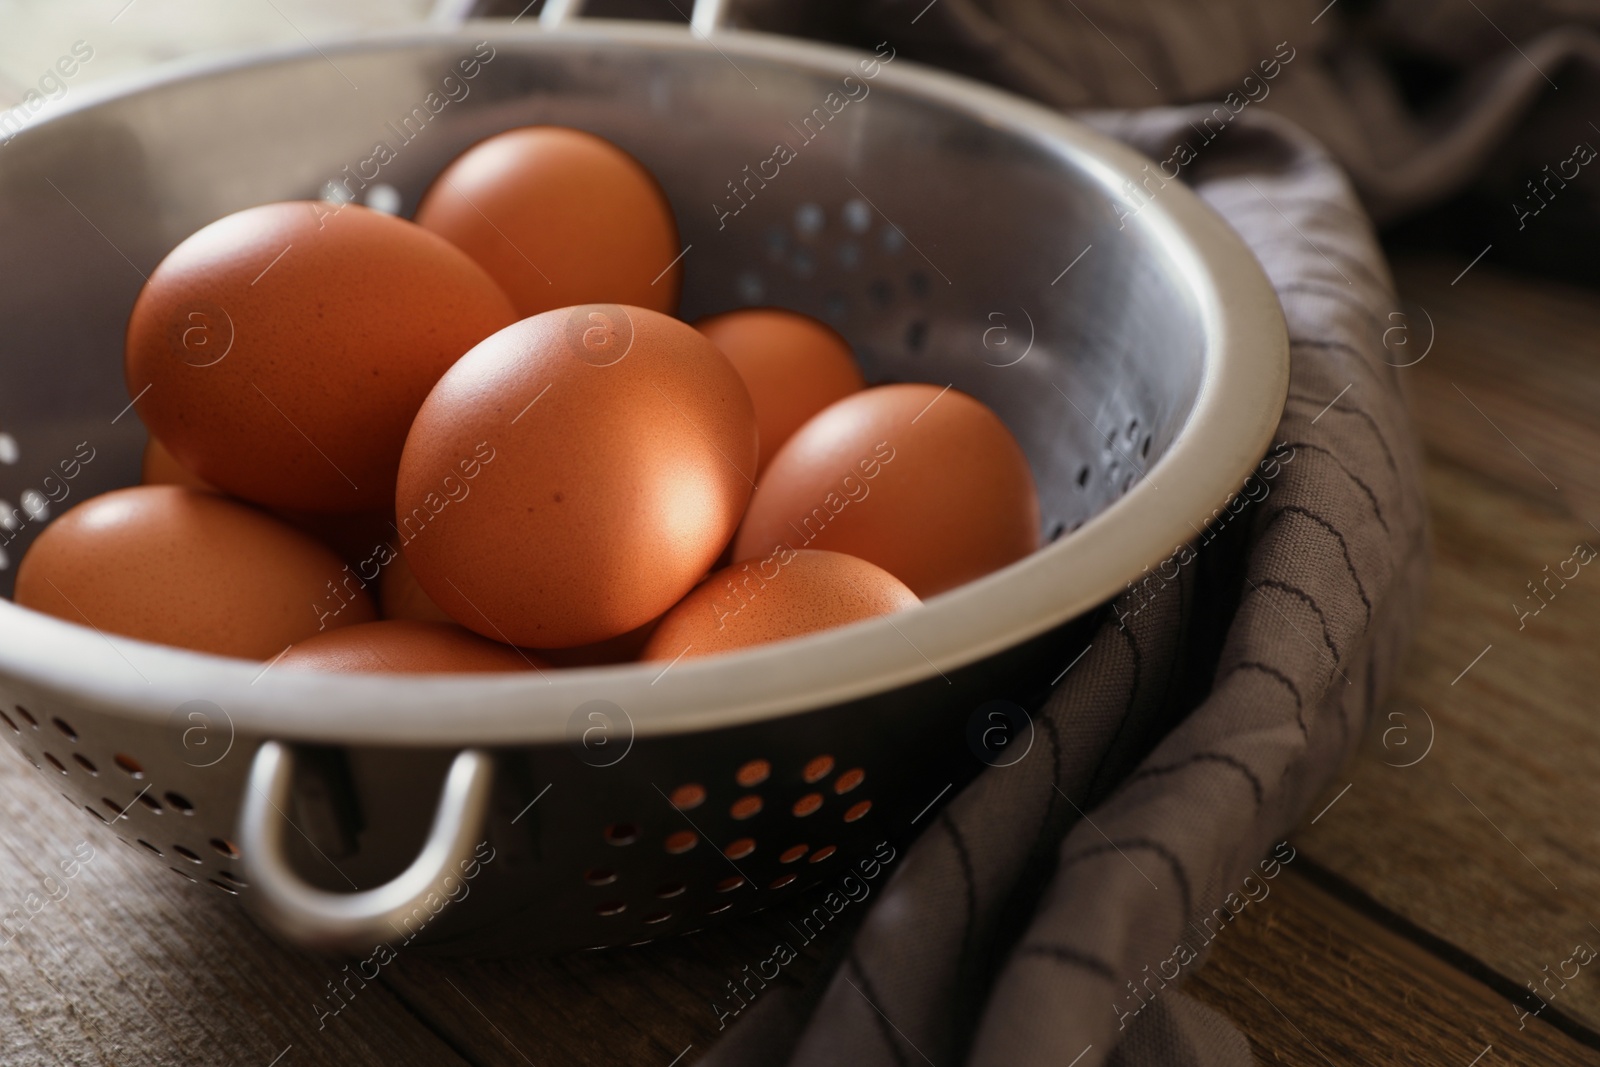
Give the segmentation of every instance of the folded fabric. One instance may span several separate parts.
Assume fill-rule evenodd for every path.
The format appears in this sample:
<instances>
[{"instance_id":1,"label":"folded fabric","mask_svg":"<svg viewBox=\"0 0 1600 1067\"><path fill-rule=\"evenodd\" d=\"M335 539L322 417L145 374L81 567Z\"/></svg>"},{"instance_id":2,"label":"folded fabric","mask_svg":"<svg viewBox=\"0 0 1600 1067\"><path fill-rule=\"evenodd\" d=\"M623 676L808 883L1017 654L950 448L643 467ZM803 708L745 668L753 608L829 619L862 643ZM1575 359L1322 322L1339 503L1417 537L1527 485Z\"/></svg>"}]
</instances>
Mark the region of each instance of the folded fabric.
<instances>
[{"instance_id":1,"label":"folded fabric","mask_svg":"<svg viewBox=\"0 0 1600 1067\"><path fill-rule=\"evenodd\" d=\"M988 769L945 809L912 848L834 968L809 991L768 991L703 1062L710 1065L1044 1064L1249 1064L1249 1045L1221 1018L1176 988L1248 901L1249 888L1294 861L1292 845L1274 849L1358 740L1416 617L1426 570L1426 522L1418 452L1383 332L1398 304L1371 228L1339 168L1313 140L1276 115L1246 113L1183 168L1183 178L1242 235L1261 261L1285 305L1292 347L1291 393L1274 446L1239 500L1188 546L1174 546L1174 565L1104 608L1090 648L1037 714L1035 749L1015 765ZM1200 108L1086 114L1087 121L1158 159L1170 157L1208 112Z\"/></svg>"}]
</instances>

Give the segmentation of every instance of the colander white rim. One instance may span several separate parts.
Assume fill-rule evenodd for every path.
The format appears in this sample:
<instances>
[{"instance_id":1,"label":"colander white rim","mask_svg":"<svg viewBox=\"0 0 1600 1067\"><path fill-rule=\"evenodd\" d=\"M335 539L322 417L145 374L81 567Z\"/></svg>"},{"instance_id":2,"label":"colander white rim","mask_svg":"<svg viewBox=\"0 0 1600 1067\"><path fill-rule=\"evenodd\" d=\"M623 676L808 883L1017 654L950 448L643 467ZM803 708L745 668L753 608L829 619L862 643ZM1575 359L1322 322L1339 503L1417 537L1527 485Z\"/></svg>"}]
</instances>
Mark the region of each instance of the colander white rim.
<instances>
[{"instance_id":1,"label":"colander white rim","mask_svg":"<svg viewBox=\"0 0 1600 1067\"><path fill-rule=\"evenodd\" d=\"M1008 567L930 600L918 610L721 657L583 669L517 675L359 676L262 671L262 665L103 634L0 601L0 671L26 688L57 692L78 703L143 722L167 721L177 705L200 698L221 705L241 735L325 743L459 747L561 742L577 706L598 698L625 708L637 737L664 735L751 723L878 694L932 679L1022 643L1108 600L1132 579L1193 538L1196 527L1242 485L1271 442L1288 389L1288 340L1277 296L1251 252L1223 221L1186 188L1175 185L1139 208L1128 224L1147 233L1187 283L1203 324L1208 360L1194 408L1167 450L1127 492L1075 532ZM709 51L713 45L676 27L585 19L553 31L481 22L450 33L426 28L368 36L335 45L287 48L236 58L175 63L154 77L123 78L85 90L42 122L126 95L244 67L423 43L559 41L574 47L628 45L666 51ZM1121 144L1053 111L996 89L901 59L881 69L876 87L901 90L1015 130L1075 162L1116 200L1148 160ZM827 73L848 71L863 54L837 47L742 31L721 31L714 46L729 56L774 61Z\"/></svg>"}]
</instances>

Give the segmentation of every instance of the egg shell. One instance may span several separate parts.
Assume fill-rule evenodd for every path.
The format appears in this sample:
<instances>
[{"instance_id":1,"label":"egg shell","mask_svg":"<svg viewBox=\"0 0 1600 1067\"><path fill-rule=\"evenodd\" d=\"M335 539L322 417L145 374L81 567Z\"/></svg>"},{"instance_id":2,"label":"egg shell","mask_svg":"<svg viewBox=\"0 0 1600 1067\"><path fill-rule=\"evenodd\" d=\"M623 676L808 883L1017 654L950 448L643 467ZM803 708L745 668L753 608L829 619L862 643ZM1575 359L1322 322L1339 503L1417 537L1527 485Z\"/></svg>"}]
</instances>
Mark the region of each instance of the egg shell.
<instances>
[{"instance_id":1,"label":"egg shell","mask_svg":"<svg viewBox=\"0 0 1600 1067\"><path fill-rule=\"evenodd\" d=\"M409 564L426 594L457 621L486 636L526 647L562 648L599 642L634 629L663 613L705 575L731 537L749 498L757 453L757 431L749 395L734 368L709 340L687 325L658 312L619 305L586 305L537 315L505 329L473 349L443 377L418 412L401 461L396 518Z\"/></svg>"},{"instance_id":2,"label":"egg shell","mask_svg":"<svg viewBox=\"0 0 1600 1067\"><path fill-rule=\"evenodd\" d=\"M1026 456L1002 421L981 402L957 390L922 384L897 384L868 389L838 401L810 420L786 443L763 474L734 546L737 559L769 554L778 544L843 552L879 565L924 599L968 582L1027 556L1039 546L1039 504Z\"/></svg>"},{"instance_id":3,"label":"egg shell","mask_svg":"<svg viewBox=\"0 0 1600 1067\"><path fill-rule=\"evenodd\" d=\"M654 619L640 627L604 641L567 648L538 650L540 656L558 668L573 668L603 666L638 661L644 647L661 620Z\"/></svg>"},{"instance_id":4,"label":"egg shell","mask_svg":"<svg viewBox=\"0 0 1600 1067\"><path fill-rule=\"evenodd\" d=\"M216 494L177 486L141 486L114 491L89 499L63 514L42 531L22 561L17 574L15 600L20 605L108 633L228 656L265 660L320 630L372 621L376 615L372 602L361 589L347 590L336 600L329 587L343 578L343 563L328 548L267 514Z\"/></svg>"},{"instance_id":5,"label":"egg shell","mask_svg":"<svg viewBox=\"0 0 1600 1067\"><path fill-rule=\"evenodd\" d=\"M377 595L374 583L378 580L383 559L390 559L396 554L390 544L393 537L392 512L349 514L326 514L285 509L271 509L272 514L331 548L347 565L351 573L366 585L373 586L372 595Z\"/></svg>"},{"instance_id":6,"label":"egg shell","mask_svg":"<svg viewBox=\"0 0 1600 1067\"><path fill-rule=\"evenodd\" d=\"M399 456L412 416L437 379L464 351L516 318L510 301L484 271L450 243L413 223L353 205L287 201L247 209L212 223L178 245L153 271L134 305L126 337L126 381L147 426L181 464L203 480L233 495L264 505L307 511L351 513L389 510Z\"/></svg>"},{"instance_id":7,"label":"egg shell","mask_svg":"<svg viewBox=\"0 0 1600 1067\"><path fill-rule=\"evenodd\" d=\"M848 342L829 326L804 314L779 308L748 308L703 318L693 324L719 347L737 369L750 392L759 427L761 451L759 466L763 470L782 445L808 420L834 402L866 387Z\"/></svg>"},{"instance_id":8,"label":"egg shell","mask_svg":"<svg viewBox=\"0 0 1600 1067\"><path fill-rule=\"evenodd\" d=\"M170 451L155 438L151 436L147 441L141 462L141 483L147 485L175 485L204 490L215 489L173 457Z\"/></svg>"},{"instance_id":9,"label":"egg shell","mask_svg":"<svg viewBox=\"0 0 1600 1067\"><path fill-rule=\"evenodd\" d=\"M441 235L480 263L511 297L521 317L578 304L597 302L632 304L671 314L676 310L682 283L682 248L671 207L655 178L633 157L607 140L580 130L554 126L534 126L505 131L471 147L448 166L425 194L415 216L417 223Z\"/></svg>"},{"instance_id":10,"label":"egg shell","mask_svg":"<svg viewBox=\"0 0 1600 1067\"><path fill-rule=\"evenodd\" d=\"M535 670L546 665L517 649L485 639L453 623L426 622L410 620L382 620L320 633L295 644L278 662L278 670L342 673L431 673L510 672Z\"/></svg>"},{"instance_id":11,"label":"egg shell","mask_svg":"<svg viewBox=\"0 0 1600 1067\"><path fill-rule=\"evenodd\" d=\"M921 601L907 586L885 570L863 560L836 552L779 548L767 556L746 560L715 573L666 614L642 652L641 659L654 660L712 655L824 630L916 607Z\"/></svg>"},{"instance_id":12,"label":"egg shell","mask_svg":"<svg viewBox=\"0 0 1600 1067\"><path fill-rule=\"evenodd\" d=\"M454 623L453 619L433 602L418 584L404 553L397 550L395 555L383 568L380 579L380 603L384 619L448 623Z\"/></svg>"}]
</instances>

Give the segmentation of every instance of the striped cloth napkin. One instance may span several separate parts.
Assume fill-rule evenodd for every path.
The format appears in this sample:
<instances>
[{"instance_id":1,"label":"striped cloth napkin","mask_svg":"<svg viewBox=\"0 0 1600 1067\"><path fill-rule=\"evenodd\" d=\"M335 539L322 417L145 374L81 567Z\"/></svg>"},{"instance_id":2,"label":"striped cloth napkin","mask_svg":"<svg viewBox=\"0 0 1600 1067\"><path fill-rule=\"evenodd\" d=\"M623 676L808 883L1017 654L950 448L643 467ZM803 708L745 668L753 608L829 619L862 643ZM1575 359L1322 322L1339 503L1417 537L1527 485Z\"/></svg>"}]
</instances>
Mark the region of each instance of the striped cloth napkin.
<instances>
[{"instance_id":1,"label":"striped cloth napkin","mask_svg":"<svg viewBox=\"0 0 1600 1067\"><path fill-rule=\"evenodd\" d=\"M1392 333L1400 306L1373 229L1471 187L1569 156L1583 123L1548 120L1595 108L1594 79L1558 94L1555 79L1600 68L1595 0L1387 0L1143 0L877 0L796 4L747 0L736 7L745 25L860 44L891 38L901 53L1008 87L1061 108L1143 151L1168 175L1189 183L1253 248L1281 297L1293 346L1290 397L1255 490L1221 530L1207 529L1154 592L1147 587L1103 608L1091 648L1038 713L1042 757L984 771L926 830L827 971L803 990L772 988L746 1010L702 1063L716 1067L1116 1065L1242 1067L1254 1061L1247 1041L1223 1018L1180 991L1235 916L1296 856L1285 838L1357 743L1416 621L1426 577L1427 523L1419 455L1396 368L1410 359ZM1372 42L1413 57L1405 91Z\"/></svg>"}]
</instances>

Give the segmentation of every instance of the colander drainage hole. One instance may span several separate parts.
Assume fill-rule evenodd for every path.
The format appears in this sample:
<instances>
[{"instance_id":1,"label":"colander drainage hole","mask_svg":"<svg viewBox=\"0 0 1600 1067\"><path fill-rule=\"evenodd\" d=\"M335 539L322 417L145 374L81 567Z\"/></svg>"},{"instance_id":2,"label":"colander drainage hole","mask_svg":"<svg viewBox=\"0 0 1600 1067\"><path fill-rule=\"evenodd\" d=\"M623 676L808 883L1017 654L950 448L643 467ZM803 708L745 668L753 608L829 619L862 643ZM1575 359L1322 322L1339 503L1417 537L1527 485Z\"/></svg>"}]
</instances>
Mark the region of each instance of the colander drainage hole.
<instances>
[{"instance_id":1,"label":"colander drainage hole","mask_svg":"<svg viewBox=\"0 0 1600 1067\"><path fill-rule=\"evenodd\" d=\"M832 856L837 850L837 846L829 845L821 848L811 855L809 862L814 863L822 862Z\"/></svg>"},{"instance_id":2,"label":"colander drainage hole","mask_svg":"<svg viewBox=\"0 0 1600 1067\"><path fill-rule=\"evenodd\" d=\"M771 763L764 759L753 759L742 765L735 774L735 779L738 784L746 788L752 788L767 780L771 773Z\"/></svg>"},{"instance_id":3,"label":"colander drainage hole","mask_svg":"<svg viewBox=\"0 0 1600 1067\"><path fill-rule=\"evenodd\" d=\"M240 887L244 887L248 884L231 872L225 870L218 872L220 877L233 885Z\"/></svg>"},{"instance_id":4,"label":"colander drainage hole","mask_svg":"<svg viewBox=\"0 0 1600 1067\"><path fill-rule=\"evenodd\" d=\"M0 711L0 719L14 732L20 734L20 731L12 719L2 711Z\"/></svg>"},{"instance_id":5,"label":"colander drainage hole","mask_svg":"<svg viewBox=\"0 0 1600 1067\"><path fill-rule=\"evenodd\" d=\"M54 756L48 752L43 752L43 757L54 769L64 775L68 774L67 768Z\"/></svg>"},{"instance_id":6,"label":"colander drainage hole","mask_svg":"<svg viewBox=\"0 0 1600 1067\"><path fill-rule=\"evenodd\" d=\"M98 769L94 763L79 753L74 753L72 758L82 769L92 776L98 776Z\"/></svg>"},{"instance_id":7,"label":"colander drainage hole","mask_svg":"<svg viewBox=\"0 0 1600 1067\"><path fill-rule=\"evenodd\" d=\"M763 801L759 795L751 794L738 798L730 807L730 815L737 820L743 820L748 819L759 813L763 807Z\"/></svg>"},{"instance_id":8,"label":"colander drainage hole","mask_svg":"<svg viewBox=\"0 0 1600 1067\"><path fill-rule=\"evenodd\" d=\"M853 805L844 813L844 821L848 823L857 821L866 815L871 810L872 802L864 800Z\"/></svg>"},{"instance_id":9,"label":"colander drainage hole","mask_svg":"<svg viewBox=\"0 0 1600 1067\"><path fill-rule=\"evenodd\" d=\"M230 895L238 896L238 889L217 879L208 879L209 884Z\"/></svg>"},{"instance_id":10,"label":"colander drainage hole","mask_svg":"<svg viewBox=\"0 0 1600 1067\"><path fill-rule=\"evenodd\" d=\"M605 917L614 916L620 914L627 909L625 902L619 901L609 901L597 905L595 910L598 915Z\"/></svg>"},{"instance_id":11,"label":"colander drainage hole","mask_svg":"<svg viewBox=\"0 0 1600 1067\"><path fill-rule=\"evenodd\" d=\"M91 806L85 804L85 810L101 822L105 824L109 824L109 820L97 810Z\"/></svg>"},{"instance_id":12,"label":"colander drainage hole","mask_svg":"<svg viewBox=\"0 0 1600 1067\"><path fill-rule=\"evenodd\" d=\"M1090 468L1086 465L1081 467L1075 480L1078 487L1082 488L1086 486L1090 475Z\"/></svg>"},{"instance_id":13,"label":"colander drainage hole","mask_svg":"<svg viewBox=\"0 0 1600 1067\"><path fill-rule=\"evenodd\" d=\"M671 899L681 895L687 891L687 887L683 882L666 884L658 888L656 892L656 896L661 899Z\"/></svg>"},{"instance_id":14,"label":"colander drainage hole","mask_svg":"<svg viewBox=\"0 0 1600 1067\"><path fill-rule=\"evenodd\" d=\"M834 787L835 793L841 795L858 787L865 780L865 771L859 767L845 772L836 780Z\"/></svg>"},{"instance_id":15,"label":"colander drainage hole","mask_svg":"<svg viewBox=\"0 0 1600 1067\"><path fill-rule=\"evenodd\" d=\"M113 758L115 764L131 777L137 780L142 779L145 775L144 769L140 763L128 755L121 753L116 753Z\"/></svg>"},{"instance_id":16,"label":"colander drainage hole","mask_svg":"<svg viewBox=\"0 0 1600 1067\"><path fill-rule=\"evenodd\" d=\"M1052 543L1060 538L1067 528L1064 522L1058 522L1053 525L1047 539L1047 540Z\"/></svg>"},{"instance_id":17,"label":"colander drainage hole","mask_svg":"<svg viewBox=\"0 0 1600 1067\"><path fill-rule=\"evenodd\" d=\"M638 838L638 828L631 823L617 823L606 826L604 833L606 840L611 844L619 846L632 845Z\"/></svg>"},{"instance_id":18,"label":"colander drainage hole","mask_svg":"<svg viewBox=\"0 0 1600 1067\"><path fill-rule=\"evenodd\" d=\"M707 915L713 915L718 914L726 911L732 908L732 903L727 903L716 906L707 910Z\"/></svg>"},{"instance_id":19,"label":"colander drainage hole","mask_svg":"<svg viewBox=\"0 0 1600 1067\"><path fill-rule=\"evenodd\" d=\"M715 886L716 892L730 892L739 888L746 883L743 876L737 875L733 875L719 881Z\"/></svg>"},{"instance_id":20,"label":"colander drainage hole","mask_svg":"<svg viewBox=\"0 0 1600 1067\"><path fill-rule=\"evenodd\" d=\"M769 884L769 889L777 889L782 888L796 881L798 876L792 873L789 873L778 877Z\"/></svg>"},{"instance_id":21,"label":"colander drainage hole","mask_svg":"<svg viewBox=\"0 0 1600 1067\"><path fill-rule=\"evenodd\" d=\"M913 354L919 354L922 350L926 339L927 325L924 320L918 319L910 322L907 327L905 341L906 349Z\"/></svg>"},{"instance_id":22,"label":"colander drainage hole","mask_svg":"<svg viewBox=\"0 0 1600 1067\"><path fill-rule=\"evenodd\" d=\"M202 858L197 854L191 850L181 845L174 845L172 851L193 863L198 864L204 863Z\"/></svg>"},{"instance_id":23,"label":"colander drainage hole","mask_svg":"<svg viewBox=\"0 0 1600 1067\"><path fill-rule=\"evenodd\" d=\"M821 755L810 760L805 766L803 773L803 779L808 784L813 784L829 775L835 766L834 758L830 755Z\"/></svg>"},{"instance_id":24,"label":"colander drainage hole","mask_svg":"<svg viewBox=\"0 0 1600 1067\"><path fill-rule=\"evenodd\" d=\"M66 737L75 743L78 739L78 735L72 726L59 717L52 718L53 725Z\"/></svg>"},{"instance_id":25,"label":"colander drainage hole","mask_svg":"<svg viewBox=\"0 0 1600 1067\"><path fill-rule=\"evenodd\" d=\"M788 864L796 862L804 858L810 850L806 844L797 844L787 849L781 853L779 859L781 863Z\"/></svg>"},{"instance_id":26,"label":"colander drainage hole","mask_svg":"<svg viewBox=\"0 0 1600 1067\"><path fill-rule=\"evenodd\" d=\"M158 857L164 857L164 853L158 847L143 839L137 839L137 843Z\"/></svg>"},{"instance_id":27,"label":"colander drainage hole","mask_svg":"<svg viewBox=\"0 0 1600 1067\"><path fill-rule=\"evenodd\" d=\"M34 716L23 706L19 704L14 706L18 715L31 727L37 729L38 723Z\"/></svg>"},{"instance_id":28,"label":"colander drainage hole","mask_svg":"<svg viewBox=\"0 0 1600 1067\"><path fill-rule=\"evenodd\" d=\"M756 844L752 838L740 838L729 844L724 851L726 858L736 861L751 855L755 850Z\"/></svg>"},{"instance_id":29,"label":"colander drainage hole","mask_svg":"<svg viewBox=\"0 0 1600 1067\"><path fill-rule=\"evenodd\" d=\"M1152 437L1148 434L1144 439L1141 449L1141 454L1143 458L1148 458L1152 442Z\"/></svg>"},{"instance_id":30,"label":"colander drainage hole","mask_svg":"<svg viewBox=\"0 0 1600 1067\"><path fill-rule=\"evenodd\" d=\"M169 867L170 870L187 880L191 882L197 881L195 878L184 871L175 867Z\"/></svg>"},{"instance_id":31,"label":"colander drainage hole","mask_svg":"<svg viewBox=\"0 0 1600 1067\"><path fill-rule=\"evenodd\" d=\"M185 815L192 815L195 809L192 803L183 796L174 792L168 792L163 795L169 805Z\"/></svg>"},{"instance_id":32,"label":"colander drainage hole","mask_svg":"<svg viewBox=\"0 0 1600 1067\"><path fill-rule=\"evenodd\" d=\"M106 809L112 813L112 819L108 821L115 821L126 818L126 806L108 797L102 797L101 803Z\"/></svg>"},{"instance_id":33,"label":"colander drainage hole","mask_svg":"<svg viewBox=\"0 0 1600 1067\"><path fill-rule=\"evenodd\" d=\"M806 817L820 809L823 803L823 797L818 793L809 793L796 801L792 807L792 813L797 817Z\"/></svg>"},{"instance_id":34,"label":"colander drainage hole","mask_svg":"<svg viewBox=\"0 0 1600 1067\"><path fill-rule=\"evenodd\" d=\"M707 793L704 787L698 783L686 783L673 790L670 799L674 806L681 811L690 810L697 807L705 801Z\"/></svg>"},{"instance_id":35,"label":"colander drainage hole","mask_svg":"<svg viewBox=\"0 0 1600 1067\"><path fill-rule=\"evenodd\" d=\"M598 887L615 883L619 877L614 870L597 868L587 871L583 878L588 885Z\"/></svg>"},{"instance_id":36,"label":"colander drainage hole","mask_svg":"<svg viewBox=\"0 0 1600 1067\"><path fill-rule=\"evenodd\" d=\"M230 859L235 859L239 857L239 852L236 846L224 839L218 838L212 838L208 843L218 854Z\"/></svg>"},{"instance_id":37,"label":"colander drainage hole","mask_svg":"<svg viewBox=\"0 0 1600 1067\"><path fill-rule=\"evenodd\" d=\"M698 842L698 835L694 832L685 830L672 833L666 839L664 845L665 849L668 853L676 855L686 853L695 847Z\"/></svg>"},{"instance_id":38,"label":"colander drainage hole","mask_svg":"<svg viewBox=\"0 0 1600 1067\"><path fill-rule=\"evenodd\" d=\"M162 814L164 810L159 800L148 793L141 793L138 799L149 811L155 814Z\"/></svg>"},{"instance_id":39,"label":"colander drainage hole","mask_svg":"<svg viewBox=\"0 0 1600 1067\"><path fill-rule=\"evenodd\" d=\"M671 919L673 913L666 911L659 911L644 916L642 921L646 924L658 924Z\"/></svg>"}]
</instances>

